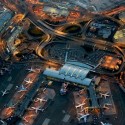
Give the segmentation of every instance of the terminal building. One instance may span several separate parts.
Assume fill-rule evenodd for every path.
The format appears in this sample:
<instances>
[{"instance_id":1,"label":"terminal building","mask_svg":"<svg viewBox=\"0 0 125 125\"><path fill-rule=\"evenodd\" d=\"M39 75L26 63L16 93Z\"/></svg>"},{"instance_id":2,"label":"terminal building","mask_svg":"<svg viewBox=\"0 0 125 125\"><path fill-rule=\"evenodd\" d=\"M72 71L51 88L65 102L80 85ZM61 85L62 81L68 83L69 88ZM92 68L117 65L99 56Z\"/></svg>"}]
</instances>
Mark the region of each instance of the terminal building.
<instances>
[{"instance_id":1,"label":"terminal building","mask_svg":"<svg viewBox=\"0 0 125 125\"><path fill-rule=\"evenodd\" d=\"M77 62L75 64L67 63L64 65L59 70L47 69L42 73L45 75L56 79L60 79L62 81L66 81L70 82L74 84L77 84L81 86L89 86L92 80L92 78L89 78L88 75L91 70L91 67L87 65L83 64L80 66L79 66Z\"/></svg>"},{"instance_id":2,"label":"terminal building","mask_svg":"<svg viewBox=\"0 0 125 125\"><path fill-rule=\"evenodd\" d=\"M45 70L44 70L43 74L49 78L51 79L51 78L55 80L58 80L64 82L69 82L72 86L72 84L80 87L87 87L88 89L89 97L91 101L90 109L95 109L99 108L99 106L98 101L95 89L95 84L100 81L100 79L96 79L94 78L95 74L93 70L92 71L92 67L82 63L76 62L68 62L62 66L59 70L54 70L50 68L49 70L49 68Z\"/></svg>"},{"instance_id":3,"label":"terminal building","mask_svg":"<svg viewBox=\"0 0 125 125\"><path fill-rule=\"evenodd\" d=\"M101 80L101 76L95 73L95 71L93 71L92 67L82 63L76 62L67 62L67 63L63 65L60 69L57 70L49 68L45 70L44 70L43 74L49 78L54 80L58 80L61 82L69 82L71 86L72 84L81 87L85 87L87 91L86 90L87 96L88 100L89 98L88 105L83 108L88 112L91 112L99 114L103 111L104 111L104 115L112 115L116 114L116 111L113 99L112 100L112 95L110 91L111 91L110 88L109 83L108 83L102 79ZM107 98L100 96L100 94L105 93L107 93L108 91L109 95ZM109 106L110 105L112 106Z\"/></svg>"}]
</instances>

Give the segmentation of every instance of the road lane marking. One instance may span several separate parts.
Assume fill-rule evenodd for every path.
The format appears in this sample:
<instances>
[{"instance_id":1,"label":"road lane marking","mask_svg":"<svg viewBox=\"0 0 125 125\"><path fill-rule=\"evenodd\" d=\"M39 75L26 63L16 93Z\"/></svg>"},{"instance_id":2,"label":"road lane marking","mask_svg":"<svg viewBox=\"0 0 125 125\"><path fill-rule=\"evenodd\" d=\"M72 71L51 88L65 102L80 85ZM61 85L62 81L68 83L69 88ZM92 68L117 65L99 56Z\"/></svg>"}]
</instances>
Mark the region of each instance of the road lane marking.
<instances>
[{"instance_id":1,"label":"road lane marking","mask_svg":"<svg viewBox=\"0 0 125 125\"><path fill-rule=\"evenodd\" d=\"M12 77L10 76L7 81L10 82L12 79Z\"/></svg>"},{"instance_id":2,"label":"road lane marking","mask_svg":"<svg viewBox=\"0 0 125 125\"><path fill-rule=\"evenodd\" d=\"M48 125L50 121L50 119L46 118L43 123L42 125Z\"/></svg>"},{"instance_id":3,"label":"road lane marking","mask_svg":"<svg viewBox=\"0 0 125 125\"><path fill-rule=\"evenodd\" d=\"M63 119L62 121L65 122L65 123L69 121L70 117L70 115L68 114L66 114Z\"/></svg>"},{"instance_id":4,"label":"road lane marking","mask_svg":"<svg viewBox=\"0 0 125 125\"><path fill-rule=\"evenodd\" d=\"M11 90L11 89L13 86L13 84L9 84L6 89L7 90Z\"/></svg>"}]
</instances>

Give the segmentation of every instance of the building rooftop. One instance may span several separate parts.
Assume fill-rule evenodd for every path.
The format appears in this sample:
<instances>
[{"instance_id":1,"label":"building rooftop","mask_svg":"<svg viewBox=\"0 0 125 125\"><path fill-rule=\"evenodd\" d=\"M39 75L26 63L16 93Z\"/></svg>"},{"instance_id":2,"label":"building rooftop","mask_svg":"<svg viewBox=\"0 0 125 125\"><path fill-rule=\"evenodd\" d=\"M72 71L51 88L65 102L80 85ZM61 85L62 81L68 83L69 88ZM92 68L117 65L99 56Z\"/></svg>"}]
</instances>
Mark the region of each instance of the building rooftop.
<instances>
[{"instance_id":1,"label":"building rooftop","mask_svg":"<svg viewBox=\"0 0 125 125\"><path fill-rule=\"evenodd\" d=\"M77 83L81 85L89 86L92 80L93 79L87 78L87 75L89 72L91 70L83 67L81 67L69 64L65 64L61 69L57 71L52 69L47 69L42 73L45 75L59 79L68 81L70 82Z\"/></svg>"},{"instance_id":2,"label":"building rooftop","mask_svg":"<svg viewBox=\"0 0 125 125\"><path fill-rule=\"evenodd\" d=\"M44 11L52 15L64 16L68 16L69 12L65 9L60 9L52 7L46 6L44 6L43 11Z\"/></svg>"},{"instance_id":3,"label":"building rooftop","mask_svg":"<svg viewBox=\"0 0 125 125\"><path fill-rule=\"evenodd\" d=\"M123 27L123 28L117 31L114 36L114 42L117 43L117 42L120 43L125 44L124 41L125 43L124 39L125 41L125 27Z\"/></svg>"},{"instance_id":4,"label":"building rooftop","mask_svg":"<svg viewBox=\"0 0 125 125\"><path fill-rule=\"evenodd\" d=\"M12 13L10 11L7 11L3 12L0 16L0 32L2 29L6 24L12 17Z\"/></svg>"}]
</instances>

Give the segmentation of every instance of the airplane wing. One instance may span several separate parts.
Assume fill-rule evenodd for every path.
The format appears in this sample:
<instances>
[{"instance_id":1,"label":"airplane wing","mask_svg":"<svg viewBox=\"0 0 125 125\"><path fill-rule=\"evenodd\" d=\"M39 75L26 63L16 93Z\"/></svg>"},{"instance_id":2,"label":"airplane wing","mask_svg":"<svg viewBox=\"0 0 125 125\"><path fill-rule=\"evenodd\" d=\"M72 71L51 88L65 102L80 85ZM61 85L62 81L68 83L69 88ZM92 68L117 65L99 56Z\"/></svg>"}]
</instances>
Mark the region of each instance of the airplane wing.
<instances>
[{"instance_id":1,"label":"airplane wing","mask_svg":"<svg viewBox=\"0 0 125 125\"><path fill-rule=\"evenodd\" d=\"M21 91L26 91L27 89L22 85L21 85L18 90L18 92Z\"/></svg>"},{"instance_id":2,"label":"airplane wing","mask_svg":"<svg viewBox=\"0 0 125 125\"><path fill-rule=\"evenodd\" d=\"M6 93L2 92L2 96L6 95L4 94Z\"/></svg>"},{"instance_id":3,"label":"airplane wing","mask_svg":"<svg viewBox=\"0 0 125 125\"><path fill-rule=\"evenodd\" d=\"M0 91L2 92L2 96L3 96L9 93L9 91L8 93L6 89L5 91Z\"/></svg>"},{"instance_id":4,"label":"airplane wing","mask_svg":"<svg viewBox=\"0 0 125 125\"><path fill-rule=\"evenodd\" d=\"M102 121L101 124L101 125L105 125Z\"/></svg>"},{"instance_id":5,"label":"airplane wing","mask_svg":"<svg viewBox=\"0 0 125 125\"><path fill-rule=\"evenodd\" d=\"M87 122L87 116L84 117L84 122Z\"/></svg>"}]
</instances>

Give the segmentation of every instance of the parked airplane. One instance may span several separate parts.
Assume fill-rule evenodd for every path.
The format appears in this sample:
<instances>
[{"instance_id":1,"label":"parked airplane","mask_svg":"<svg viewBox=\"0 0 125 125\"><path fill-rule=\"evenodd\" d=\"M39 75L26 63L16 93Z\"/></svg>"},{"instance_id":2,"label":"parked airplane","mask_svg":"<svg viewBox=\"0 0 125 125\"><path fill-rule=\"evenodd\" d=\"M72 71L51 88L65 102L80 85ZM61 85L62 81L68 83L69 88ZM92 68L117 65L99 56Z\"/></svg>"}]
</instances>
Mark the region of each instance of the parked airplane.
<instances>
[{"instance_id":1,"label":"parked airplane","mask_svg":"<svg viewBox=\"0 0 125 125\"><path fill-rule=\"evenodd\" d=\"M0 123L4 124L5 122L2 120L0 120Z\"/></svg>"},{"instance_id":2,"label":"parked airplane","mask_svg":"<svg viewBox=\"0 0 125 125\"><path fill-rule=\"evenodd\" d=\"M37 99L33 101L38 102L39 100L41 104L41 102L46 102L48 101L43 98L37 98Z\"/></svg>"},{"instance_id":3,"label":"parked airplane","mask_svg":"<svg viewBox=\"0 0 125 125\"><path fill-rule=\"evenodd\" d=\"M89 114L79 114L82 116L78 117L79 122L80 121L82 120L80 119L84 119L84 122L87 122L87 116L89 116Z\"/></svg>"},{"instance_id":4,"label":"parked airplane","mask_svg":"<svg viewBox=\"0 0 125 125\"><path fill-rule=\"evenodd\" d=\"M30 72L36 72L36 70L31 67L32 68L26 69Z\"/></svg>"},{"instance_id":5,"label":"parked airplane","mask_svg":"<svg viewBox=\"0 0 125 125\"><path fill-rule=\"evenodd\" d=\"M77 108L81 108L82 109L85 104L86 98L82 103L77 105L78 106L74 106Z\"/></svg>"},{"instance_id":6,"label":"parked airplane","mask_svg":"<svg viewBox=\"0 0 125 125\"><path fill-rule=\"evenodd\" d=\"M27 122L27 123L30 122L26 119L36 115L32 114L32 115L28 115L23 117L23 120Z\"/></svg>"},{"instance_id":7,"label":"parked airplane","mask_svg":"<svg viewBox=\"0 0 125 125\"><path fill-rule=\"evenodd\" d=\"M43 111L43 109L41 109L38 107L32 107L28 110L35 110L36 114L38 111Z\"/></svg>"},{"instance_id":8,"label":"parked airplane","mask_svg":"<svg viewBox=\"0 0 125 125\"><path fill-rule=\"evenodd\" d=\"M105 93L100 93L101 97L104 97L105 99L110 96L109 93L109 92Z\"/></svg>"},{"instance_id":9,"label":"parked airplane","mask_svg":"<svg viewBox=\"0 0 125 125\"><path fill-rule=\"evenodd\" d=\"M29 122L26 118L26 117L21 118L27 123Z\"/></svg>"},{"instance_id":10,"label":"parked airplane","mask_svg":"<svg viewBox=\"0 0 125 125\"><path fill-rule=\"evenodd\" d=\"M27 79L23 80L28 84L34 83L33 82L29 77L28 81Z\"/></svg>"},{"instance_id":11,"label":"parked airplane","mask_svg":"<svg viewBox=\"0 0 125 125\"><path fill-rule=\"evenodd\" d=\"M2 69L6 71L11 71L7 68L6 67L2 68Z\"/></svg>"},{"instance_id":12,"label":"parked airplane","mask_svg":"<svg viewBox=\"0 0 125 125\"><path fill-rule=\"evenodd\" d=\"M28 90L23 86L25 85L21 85L18 90L17 92L21 92L26 91Z\"/></svg>"},{"instance_id":13,"label":"parked airplane","mask_svg":"<svg viewBox=\"0 0 125 125\"><path fill-rule=\"evenodd\" d=\"M3 75L4 74L2 70L0 70L0 75Z\"/></svg>"},{"instance_id":14,"label":"parked airplane","mask_svg":"<svg viewBox=\"0 0 125 125\"><path fill-rule=\"evenodd\" d=\"M31 67L32 68L26 69L30 72L38 72L39 70L39 73L41 69L37 68L35 69Z\"/></svg>"},{"instance_id":15,"label":"parked airplane","mask_svg":"<svg viewBox=\"0 0 125 125\"><path fill-rule=\"evenodd\" d=\"M45 92L47 88L45 88L42 90L44 94L44 92Z\"/></svg>"},{"instance_id":16,"label":"parked airplane","mask_svg":"<svg viewBox=\"0 0 125 125\"><path fill-rule=\"evenodd\" d=\"M3 96L9 93L8 90L5 89L5 91L1 91L2 95Z\"/></svg>"},{"instance_id":17,"label":"parked airplane","mask_svg":"<svg viewBox=\"0 0 125 125\"><path fill-rule=\"evenodd\" d=\"M101 125L111 125L113 124L101 122L100 121Z\"/></svg>"},{"instance_id":18,"label":"parked airplane","mask_svg":"<svg viewBox=\"0 0 125 125\"><path fill-rule=\"evenodd\" d=\"M111 106L113 105L109 103L105 103L106 104L104 105Z\"/></svg>"},{"instance_id":19,"label":"parked airplane","mask_svg":"<svg viewBox=\"0 0 125 125\"><path fill-rule=\"evenodd\" d=\"M111 108L108 106L112 106L112 104L105 103L107 104L104 104L103 108L108 110L109 109Z\"/></svg>"}]
</instances>

